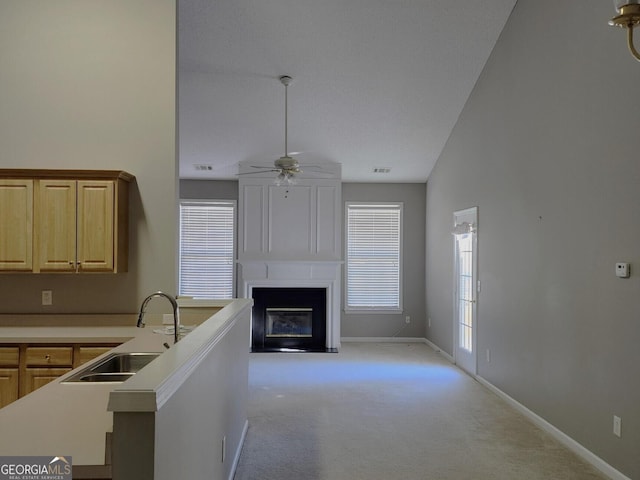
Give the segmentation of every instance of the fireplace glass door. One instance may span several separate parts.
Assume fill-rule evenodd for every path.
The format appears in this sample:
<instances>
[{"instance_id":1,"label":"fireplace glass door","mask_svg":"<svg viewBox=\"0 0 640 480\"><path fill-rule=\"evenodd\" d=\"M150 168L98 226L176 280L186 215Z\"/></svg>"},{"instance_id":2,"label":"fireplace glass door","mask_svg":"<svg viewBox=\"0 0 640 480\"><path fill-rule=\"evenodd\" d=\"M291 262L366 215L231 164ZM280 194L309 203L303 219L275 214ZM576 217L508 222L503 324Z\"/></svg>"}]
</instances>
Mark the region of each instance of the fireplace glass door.
<instances>
[{"instance_id":1,"label":"fireplace glass door","mask_svg":"<svg viewBox=\"0 0 640 480\"><path fill-rule=\"evenodd\" d=\"M265 333L266 337L271 338L312 337L312 318L313 308L266 308L266 317Z\"/></svg>"}]
</instances>

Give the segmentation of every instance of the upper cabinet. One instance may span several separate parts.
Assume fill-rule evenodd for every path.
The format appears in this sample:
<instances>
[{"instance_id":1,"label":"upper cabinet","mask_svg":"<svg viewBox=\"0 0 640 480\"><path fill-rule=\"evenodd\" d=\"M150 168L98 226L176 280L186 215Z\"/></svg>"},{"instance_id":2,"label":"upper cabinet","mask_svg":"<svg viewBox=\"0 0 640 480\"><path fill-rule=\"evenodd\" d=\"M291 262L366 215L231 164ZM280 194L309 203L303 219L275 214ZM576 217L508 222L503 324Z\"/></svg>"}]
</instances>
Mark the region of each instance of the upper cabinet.
<instances>
[{"instance_id":1,"label":"upper cabinet","mask_svg":"<svg viewBox=\"0 0 640 480\"><path fill-rule=\"evenodd\" d=\"M32 255L33 249L33 187L34 183L32 179L14 179L0 178L0 270L31 271L33 267Z\"/></svg>"},{"instance_id":2,"label":"upper cabinet","mask_svg":"<svg viewBox=\"0 0 640 480\"><path fill-rule=\"evenodd\" d=\"M127 271L128 255L128 187L133 178L129 173L118 171L36 171L0 170L0 177L32 176L29 178L0 178L0 220L3 226L1 239L3 246L0 250L0 269L6 271L58 272L107 272L114 273ZM31 183L31 191L24 190L22 196L8 187L14 183ZM5 200L10 200L20 208L5 212ZM4 231L11 216L20 217L15 219L15 228ZM30 265L20 259L28 254Z\"/></svg>"}]
</instances>

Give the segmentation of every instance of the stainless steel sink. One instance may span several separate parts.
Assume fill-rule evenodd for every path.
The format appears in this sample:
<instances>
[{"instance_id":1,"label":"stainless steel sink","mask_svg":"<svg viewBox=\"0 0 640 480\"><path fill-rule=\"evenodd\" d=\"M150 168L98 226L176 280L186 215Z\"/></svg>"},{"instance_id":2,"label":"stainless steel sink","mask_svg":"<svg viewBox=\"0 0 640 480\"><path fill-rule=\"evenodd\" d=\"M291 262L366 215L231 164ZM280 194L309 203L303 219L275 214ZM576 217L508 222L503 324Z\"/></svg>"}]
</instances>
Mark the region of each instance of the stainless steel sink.
<instances>
[{"instance_id":1,"label":"stainless steel sink","mask_svg":"<svg viewBox=\"0 0 640 480\"><path fill-rule=\"evenodd\" d=\"M135 375L134 373L86 373L75 380L67 380L74 382L121 382L125 381Z\"/></svg>"},{"instance_id":2,"label":"stainless steel sink","mask_svg":"<svg viewBox=\"0 0 640 480\"><path fill-rule=\"evenodd\" d=\"M100 361L86 367L67 379L64 383L87 382L122 382L128 379L161 354L159 353L123 352L121 353L113 353Z\"/></svg>"}]
</instances>

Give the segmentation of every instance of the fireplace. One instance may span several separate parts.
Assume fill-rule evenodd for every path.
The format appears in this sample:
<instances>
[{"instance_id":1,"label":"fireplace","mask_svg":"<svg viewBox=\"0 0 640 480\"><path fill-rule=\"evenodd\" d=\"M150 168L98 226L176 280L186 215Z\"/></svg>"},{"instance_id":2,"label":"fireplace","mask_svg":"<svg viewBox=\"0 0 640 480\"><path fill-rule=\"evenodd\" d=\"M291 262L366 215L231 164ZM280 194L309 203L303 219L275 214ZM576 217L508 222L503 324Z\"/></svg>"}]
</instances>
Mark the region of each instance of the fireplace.
<instances>
[{"instance_id":1,"label":"fireplace","mask_svg":"<svg viewBox=\"0 0 640 480\"><path fill-rule=\"evenodd\" d=\"M326 288L252 288L252 295L254 302L252 322L252 351L256 352L275 351L330 351L326 348L327 338L326 334L327 316L326 308L327 302Z\"/></svg>"}]
</instances>

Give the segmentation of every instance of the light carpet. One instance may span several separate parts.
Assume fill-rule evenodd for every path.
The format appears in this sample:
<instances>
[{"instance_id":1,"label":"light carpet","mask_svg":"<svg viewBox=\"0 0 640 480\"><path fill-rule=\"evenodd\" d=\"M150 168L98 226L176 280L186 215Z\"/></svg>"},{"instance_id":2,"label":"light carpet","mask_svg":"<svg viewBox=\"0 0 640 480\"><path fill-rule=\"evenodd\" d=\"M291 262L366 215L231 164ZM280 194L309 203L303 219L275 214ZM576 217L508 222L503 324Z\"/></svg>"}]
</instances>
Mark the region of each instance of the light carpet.
<instances>
[{"instance_id":1,"label":"light carpet","mask_svg":"<svg viewBox=\"0 0 640 480\"><path fill-rule=\"evenodd\" d=\"M605 477L484 387L423 344L371 343L344 343L339 353L251 353L249 378L250 383L249 428L234 480L359 480L456 480L601 479Z\"/></svg>"}]
</instances>

